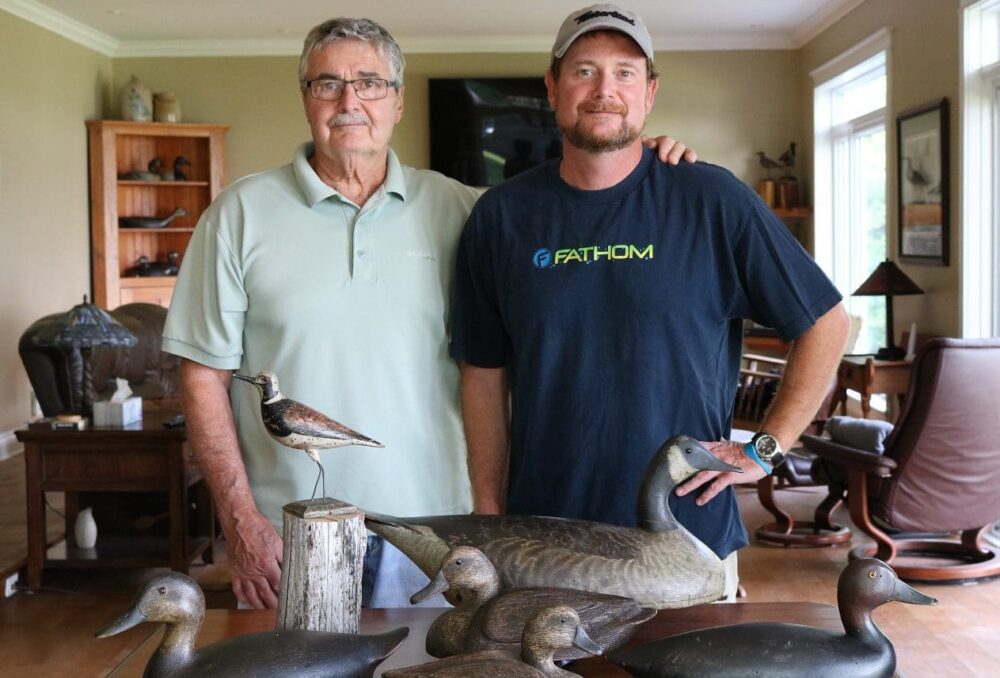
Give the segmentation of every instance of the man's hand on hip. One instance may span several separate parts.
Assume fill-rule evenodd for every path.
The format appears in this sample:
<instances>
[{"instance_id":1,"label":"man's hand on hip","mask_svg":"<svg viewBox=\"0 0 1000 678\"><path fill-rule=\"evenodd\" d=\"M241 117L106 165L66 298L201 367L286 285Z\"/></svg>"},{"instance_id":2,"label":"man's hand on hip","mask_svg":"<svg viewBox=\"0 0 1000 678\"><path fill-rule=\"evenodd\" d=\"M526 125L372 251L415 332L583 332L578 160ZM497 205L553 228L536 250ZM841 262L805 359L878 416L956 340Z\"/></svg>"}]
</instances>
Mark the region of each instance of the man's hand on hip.
<instances>
[{"instance_id":1,"label":"man's hand on hip","mask_svg":"<svg viewBox=\"0 0 1000 678\"><path fill-rule=\"evenodd\" d=\"M721 442L701 442L705 447L720 460L741 468L743 473L711 471L700 471L676 488L677 496L683 496L701 487L705 486L695 503L699 506L704 505L716 496L726 487L736 482L754 482L764 477L764 470L754 461L745 455L742 443L723 441Z\"/></svg>"}]
</instances>

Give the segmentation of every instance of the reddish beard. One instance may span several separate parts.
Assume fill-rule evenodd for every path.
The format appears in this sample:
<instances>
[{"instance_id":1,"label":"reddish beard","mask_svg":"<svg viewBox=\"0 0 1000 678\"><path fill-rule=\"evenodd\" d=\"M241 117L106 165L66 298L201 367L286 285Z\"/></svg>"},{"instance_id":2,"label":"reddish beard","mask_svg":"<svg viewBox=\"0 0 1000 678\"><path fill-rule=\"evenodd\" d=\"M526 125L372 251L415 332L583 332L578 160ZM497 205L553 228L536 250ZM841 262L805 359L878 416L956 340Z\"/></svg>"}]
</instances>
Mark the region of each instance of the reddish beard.
<instances>
[{"instance_id":1,"label":"reddish beard","mask_svg":"<svg viewBox=\"0 0 1000 678\"><path fill-rule=\"evenodd\" d=\"M561 131L570 144L588 153L599 153L619 150L629 145L639 138L642 130L628 125L628 107L623 103L615 102L581 104L577 109L578 115L574 124L559 124ZM621 116L621 126L609 134L601 134L588 129L584 123L586 115L595 113L616 114Z\"/></svg>"}]
</instances>

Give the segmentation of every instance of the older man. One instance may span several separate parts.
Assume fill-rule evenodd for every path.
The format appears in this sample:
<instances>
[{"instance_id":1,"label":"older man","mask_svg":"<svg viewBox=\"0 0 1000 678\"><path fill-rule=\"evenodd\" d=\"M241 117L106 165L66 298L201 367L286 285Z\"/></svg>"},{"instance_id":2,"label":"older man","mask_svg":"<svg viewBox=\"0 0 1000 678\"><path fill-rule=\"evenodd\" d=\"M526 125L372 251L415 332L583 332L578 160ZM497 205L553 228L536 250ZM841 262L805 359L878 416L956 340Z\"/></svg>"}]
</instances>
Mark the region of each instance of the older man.
<instances>
[{"instance_id":1,"label":"older man","mask_svg":"<svg viewBox=\"0 0 1000 678\"><path fill-rule=\"evenodd\" d=\"M480 192L436 173L403 167L389 147L391 135L403 112L403 56L389 32L367 19L333 19L312 29L305 42L298 70L303 104L313 140L297 150L290 165L241 179L228 188L203 215L187 252L164 333L163 349L183 357L182 386L190 439L209 484L225 534L235 594L241 603L255 607L275 607L283 548L277 531L284 503L311 495L316 470L305 458L272 441L261 425L257 395L248 385L229 389L232 370L253 374L266 369L276 372L285 393L386 444L385 450L347 448L324 454L328 494L363 507L398 515L466 512L471 508L457 392L458 370L446 351L448 304L456 245L460 229ZM380 571L392 570L401 577L377 577L371 605L392 606L421 586L421 575L394 551L385 554ZM673 140L665 140L660 149L667 156ZM673 148L674 163L684 147Z\"/></svg>"},{"instance_id":2,"label":"older man","mask_svg":"<svg viewBox=\"0 0 1000 678\"><path fill-rule=\"evenodd\" d=\"M848 323L836 289L757 196L725 170L705 164L670 166L656 163L639 138L658 89L651 38L637 15L614 5L595 5L570 14L559 31L545 83L564 139L563 155L488 192L475 206L459 245L451 353L462 362L462 397L475 511L538 514L634 525L636 497L644 469L657 447L672 434L687 433L705 441L723 441L729 433L745 317L779 330L783 338L794 342L782 387L752 446L715 442L708 445L719 457L742 468L744 474L703 472L681 487L670 503L675 517L727 562L729 595L736 591L735 550L747 543L730 483L760 479L798 436L820 404L845 340Z\"/></svg>"}]
</instances>

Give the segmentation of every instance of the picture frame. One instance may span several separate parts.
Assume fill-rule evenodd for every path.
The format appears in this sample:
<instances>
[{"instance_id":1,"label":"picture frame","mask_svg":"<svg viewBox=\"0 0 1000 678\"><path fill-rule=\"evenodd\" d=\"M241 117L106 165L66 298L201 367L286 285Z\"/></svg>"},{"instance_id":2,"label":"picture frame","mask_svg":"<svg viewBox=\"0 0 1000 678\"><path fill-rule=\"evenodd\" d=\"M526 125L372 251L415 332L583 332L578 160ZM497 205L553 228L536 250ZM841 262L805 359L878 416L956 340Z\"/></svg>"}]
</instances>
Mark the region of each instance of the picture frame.
<instances>
[{"instance_id":1,"label":"picture frame","mask_svg":"<svg viewBox=\"0 0 1000 678\"><path fill-rule=\"evenodd\" d=\"M896 119L897 145L897 182L899 259L905 263L944 266L949 266L950 232L949 215L949 142L948 98L941 99L904 111Z\"/></svg>"}]
</instances>

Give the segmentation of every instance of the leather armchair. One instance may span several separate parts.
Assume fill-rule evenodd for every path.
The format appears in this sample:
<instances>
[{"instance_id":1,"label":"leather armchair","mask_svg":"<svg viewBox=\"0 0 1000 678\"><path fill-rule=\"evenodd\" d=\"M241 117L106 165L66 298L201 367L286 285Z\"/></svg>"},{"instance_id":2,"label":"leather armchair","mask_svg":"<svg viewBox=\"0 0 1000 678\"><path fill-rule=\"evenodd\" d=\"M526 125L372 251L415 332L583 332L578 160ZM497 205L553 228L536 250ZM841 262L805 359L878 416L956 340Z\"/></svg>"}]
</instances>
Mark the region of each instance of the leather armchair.
<instances>
[{"instance_id":1,"label":"leather armchair","mask_svg":"<svg viewBox=\"0 0 1000 678\"><path fill-rule=\"evenodd\" d=\"M853 523L875 540L875 545L853 548L850 559L874 556L893 566L901 578L931 581L963 581L1000 575L999 551L985 543L982 537L1000 517L1000 415L1000 338L980 340L932 339L919 350L915 358L904 408L894 429L885 442L885 454L879 455L808 434L802 438L806 448L825 462L834 475L847 475L847 501Z\"/></svg>"}]
</instances>

